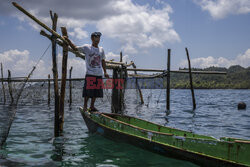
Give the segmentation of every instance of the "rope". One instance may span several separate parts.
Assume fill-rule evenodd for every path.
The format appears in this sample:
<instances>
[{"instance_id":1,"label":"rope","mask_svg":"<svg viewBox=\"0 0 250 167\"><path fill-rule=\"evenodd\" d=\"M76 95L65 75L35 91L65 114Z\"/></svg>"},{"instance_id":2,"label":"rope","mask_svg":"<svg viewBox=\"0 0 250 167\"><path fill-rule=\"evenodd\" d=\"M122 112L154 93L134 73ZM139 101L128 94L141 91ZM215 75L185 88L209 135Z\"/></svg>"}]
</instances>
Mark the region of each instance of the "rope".
<instances>
[{"instance_id":1,"label":"rope","mask_svg":"<svg viewBox=\"0 0 250 167\"><path fill-rule=\"evenodd\" d=\"M47 51L51 45L51 43L50 43L44 52L35 65L35 67L36 67L44 56Z\"/></svg>"}]
</instances>

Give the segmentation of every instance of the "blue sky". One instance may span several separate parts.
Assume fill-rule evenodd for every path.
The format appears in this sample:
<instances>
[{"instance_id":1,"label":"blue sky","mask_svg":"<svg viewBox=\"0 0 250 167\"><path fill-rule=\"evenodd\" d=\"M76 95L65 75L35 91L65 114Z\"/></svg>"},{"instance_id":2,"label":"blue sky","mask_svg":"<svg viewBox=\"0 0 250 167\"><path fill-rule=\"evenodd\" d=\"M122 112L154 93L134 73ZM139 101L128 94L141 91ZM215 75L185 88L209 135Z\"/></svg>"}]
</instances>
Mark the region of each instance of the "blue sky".
<instances>
[{"instance_id":1,"label":"blue sky","mask_svg":"<svg viewBox=\"0 0 250 167\"><path fill-rule=\"evenodd\" d=\"M192 66L202 68L212 66L216 66L227 67L238 64L245 67L250 67L250 1L242 0L129 0L87 0L83 1L79 0L73 1L45 0L42 4L37 1L32 0L16 1L44 22L50 26L50 20L49 11L50 9L59 14L58 32L60 32L60 26L65 26L68 28L69 36L75 44L80 45L91 42L89 36L92 31L101 31L103 34L100 45L104 47L107 59L119 59L119 52L123 50L124 60L129 62L132 60L136 63L138 68L155 68L166 69L167 48L172 49L171 68L175 69L186 66L186 60L185 47L188 47L190 53ZM12 6L11 1L8 0L0 2L0 34L1 38L0 49L0 62L2 62L4 67L4 75L7 76L7 68L12 71L13 76L25 76L30 71L50 42L39 34L41 28L18 10ZM39 64L37 69L34 74L34 78L45 78L51 71L51 48L47 53ZM73 66L73 77L83 77L85 72L85 62L70 53L68 67ZM62 48L58 47L58 62L60 65Z\"/></svg>"}]
</instances>

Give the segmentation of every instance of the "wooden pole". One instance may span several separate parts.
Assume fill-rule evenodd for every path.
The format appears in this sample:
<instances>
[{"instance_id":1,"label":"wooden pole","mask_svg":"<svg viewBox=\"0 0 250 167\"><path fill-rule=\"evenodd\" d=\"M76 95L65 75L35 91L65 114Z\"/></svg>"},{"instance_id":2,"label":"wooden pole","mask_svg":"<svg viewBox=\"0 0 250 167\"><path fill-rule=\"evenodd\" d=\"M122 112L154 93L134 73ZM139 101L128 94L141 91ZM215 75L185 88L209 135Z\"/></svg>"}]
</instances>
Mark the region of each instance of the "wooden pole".
<instances>
[{"instance_id":1,"label":"wooden pole","mask_svg":"<svg viewBox=\"0 0 250 167\"><path fill-rule=\"evenodd\" d=\"M2 88L4 99L4 105L6 102L6 98L5 91L5 87L3 81L3 66L1 62L1 70L2 84Z\"/></svg>"},{"instance_id":2,"label":"wooden pole","mask_svg":"<svg viewBox=\"0 0 250 167\"><path fill-rule=\"evenodd\" d=\"M120 62L122 62L123 55L122 54L122 50L120 53Z\"/></svg>"},{"instance_id":3,"label":"wooden pole","mask_svg":"<svg viewBox=\"0 0 250 167\"><path fill-rule=\"evenodd\" d=\"M188 61L189 71L190 85L191 92L192 96L193 108L194 111L196 108L196 104L194 92L192 79L191 66L190 60L189 53L187 48L185 48Z\"/></svg>"},{"instance_id":4,"label":"wooden pole","mask_svg":"<svg viewBox=\"0 0 250 167\"><path fill-rule=\"evenodd\" d=\"M167 66L167 86L166 95L167 99L166 97L166 104L167 102L166 107L167 111L171 110L170 109L170 63L171 49L168 49L168 53Z\"/></svg>"},{"instance_id":5,"label":"wooden pole","mask_svg":"<svg viewBox=\"0 0 250 167\"><path fill-rule=\"evenodd\" d=\"M124 107L124 87L123 89L119 89L119 96L118 94L119 100L119 111L122 111ZM119 79L124 79L123 75L124 77L124 69L121 69L119 72L118 77L119 75ZM123 57L122 50L120 53L120 62L122 62ZM122 86L124 86L123 84Z\"/></svg>"},{"instance_id":6,"label":"wooden pole","mask_svg":"<svg viewBox=\"0 0 250 167\"><path fill-rule=\"evenodd\" d=\"M114 86L112 90L112 102L111 107L112 113L119 113L119 105L120 107L119 102L119 92L117 88L117 83L115 81L118 77L118 69L113 69L113 82Z\"/></svg>"},{"instance_id":7,"label":"wooden pole","mask_svg":"<svg viewBox=\"0 0 250 167\"><path fill-rule=\"evenodd\" d=\"M72 72L73 67L71 66L69 73L69 77L70 81L69 82L69 89L70 87L69 94L69 104L71 107L72 103L72 84L71 80Z\"/></svg>"},{"instance_id":8,"label":"wooden pole","mask_svg":"<svg viewBox=\"0 0 250 167\"><path fill-rule=\"evenodd\" d=\"M139 92L140 97L141 101L141 104L144 104L143 96L141 90L139 86L138 80L136 77L136 86ZM136 69L136 65L133 63L132 65L134 69ZM137 76L137 71L135 71L134 72Z\"/></svg>"},{"instance_id":9,"label":"wooden pole","mask_svg":"<svg viewBox=\"0 0 250 167\"><path fill-rule=\"evenodd\" d=\"M50 73L48 76L48 105L50 105Z\"/></svg>"},{"instance_id":10,"label":"wooden pole","mask_svg":"<svg viewBox=\"0 0 250 167\"><path fill-rule=\"evenodd\" d=\"M60 131L63 131L64 115L64 105L65 93L66 83L67 71L67 67L68 51L68 47L67 43L64 43L63 49L63 53L62 68L62 79L61 84L60 101L60 109L59 116L60 114L59 118L61 119L59 119L60 123ZM66 27L61 27L62 34L63 36L67 36L67 31Z\"/></svg>"},{"instance_id":11,"label":"wooden pole","mask_svg":"<svg viewBox=\"0 0 250 167\"><path fill-rule=\"evenodd\" d=\"M14 100L13 95L12 91L13 93L12 89L11 78L11 72L12 71L8 70L8 84L9 92L11 99L11 104L13 104Z\"/></svg>"},{"instance_id":12,"label":"wooden pole","mask_svg":"<svg viewBox=\"0 0 250 167\"><path fill-rule=\"evenodd\" d=\"M51 41L52 43L52 62L53 66L52 69L53 73L54 89L54 124L54 136L57 137L59 136L59 97L58 80L58 76L57 59L57 54L56 41L56 37L52 35ZM58 16L55 12L54 15L51 10L50 13L50 14L52 22L52 28L56 33L57 27L57 22Z\"/></svg>"}]
</instances>

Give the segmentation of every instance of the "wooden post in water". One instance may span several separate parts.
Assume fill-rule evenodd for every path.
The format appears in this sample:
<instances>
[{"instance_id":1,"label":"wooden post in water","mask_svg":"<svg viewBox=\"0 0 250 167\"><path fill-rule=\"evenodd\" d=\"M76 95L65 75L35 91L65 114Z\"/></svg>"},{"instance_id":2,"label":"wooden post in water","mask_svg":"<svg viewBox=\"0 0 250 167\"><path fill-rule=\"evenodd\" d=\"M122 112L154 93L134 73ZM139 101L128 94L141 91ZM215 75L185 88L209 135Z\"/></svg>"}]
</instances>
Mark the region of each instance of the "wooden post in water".
<instances>
[{"instance_id":1,"label":"wooden post in water","mask_svg":"<svg viewBox=\"0 0 250 167\"><path fill-rule=\"evenodd\" d=\"M166 110L169 111L170 109L170 63L171 49L168 49L168 53L167 64L167 83L166 98Z\"/></svg>"},{"instance_id":2,"label":"wooden post in water","mask_svg":"<svg viewBox=\"0 0 250 167\"><path fill-rule=\"evenodd\" d=\"M120 86L122 86L122 89L119 89L119 96L118 94L119 100L119 111L120 111L122 112L124 108L124 88L125 90L124 85L125 87L124 83L121 84L124 84ZM124 74L125 70L122 68L119 72L118 76L120 76L117 78L121 79L124 79ZM123 60L123 55L121 50L120 55L120 62L124 61Z\"/></svg>"},{"instance_id":3,"label":"wooden post in water","mask_svg":"<svg viewBox=\"0 0 250 167\"><path fill-rule=\"evenodd\" d=\"M118 83L116 81L118 78L118 69L113 69L113 84L114 86L112 90L112 100L111 107L112 113L119 113L120 111L120 105L119 90L117 89Z\"/></svg>"},{"instance_id":4,"label":"wooden post in water","mask_svg":"<svg viewBox=\"0 0 250 167\"><path fill-rule=\"evenodd\" d=\"M141 104L144 104L143 96L141 90L139 86L138 80L136 77L136 86L139 92L140 97L141 101ZM132 65L135 70L136 68L136 66L133 61ZM135 74L137 74L137 71L134 71Z\"/></svg>"},{"instance_id":5,"label":"wooden post in water","mask_svg":"<svg viewBox=\"0 0 250 167\"><path fill-rule=\"evenodd\" d=\"M71 79L72 75L72 71L73 67L71 66L69 73L69 80L70 78L69 83L69 106L73 105L72 104L72 83Z\"/></svg>"},{"instance_id":6,"label":"wooden post in water","mask_svg":"<svg viewBox=\"0 0 250 167\"><path fill-rule=\"evenodd\" d=\"M50 105L50 74L48 74L48 105Z\"/></svg>"},{"instance_id":7,"label":"wooden post in water","mask_svg":"<svg viewBox=\"0 0 250 167\"><path fill-rule=\"evenodd\" d=\"M3 66L1 62L1 72L2 84L2 88L4 99L4 105L6 102L6 98L5 91L5 87L3 81Z\"/></svg>"},{"instance_id":8,"label":"wooden post in water","mask_svg":"<svg viewBox=\"0 0 250 167\"><path fill-rule=\"evenodd\" d=\"M63 46L63 52L62 69L62 77L61 84L60 101L60 111L59 113L60 131L63 131L64 115L64 105L65 93L66 83L67 71L67 67L68 51L68 47L67 43L64 43ZM61 27L62 35L64 36L68 36L67 34L67 30L66 27Z\"/></svg>"},{"instance_id":9,"label":"wooden post in water","mask_svg":"<svg viewBox=\"0 0 250 167\"><path fill-rule=\"evenodd\" d=\"M11 76L11 72L12 71L8 70L8 84L9 92L11 99L11 104L13 104L14 100L13 95L12 91L13 93L12 89Z\"/></svg>"},{"instance_id":10,"label":"wooden post in water","mask_svg":"<svg viewBox=\"0 0 250 167\"><path fill-rule=\"evenodd\" d=\"M196 109L196 105L194 92L192 79L191 66L190 60L189 53L187 48L185 48L188 61L189 71L190 85L191 92L192 96L193 108L194 111Z\"/></svg>"},{"instance_id":11,"label":"wooden post in water","mask_svg":"<svg viewBox=\"0 0 250 167\"><path fill-rule=\"evenodd\" d=\"M56 40L56 36L52 35L51 41L52 43L52 62L53 66L52 69L53 73L54 93L54 104L55 102L54 107L54 136L57 137L59 136L59 97L58 80L58 74L57 61L57 57ZM54 15L51 10L50 13L50 14L52 22L52 27L53 31L57 32L57 22L58 16L55 12Z\"/></svg>"}]
</instances>

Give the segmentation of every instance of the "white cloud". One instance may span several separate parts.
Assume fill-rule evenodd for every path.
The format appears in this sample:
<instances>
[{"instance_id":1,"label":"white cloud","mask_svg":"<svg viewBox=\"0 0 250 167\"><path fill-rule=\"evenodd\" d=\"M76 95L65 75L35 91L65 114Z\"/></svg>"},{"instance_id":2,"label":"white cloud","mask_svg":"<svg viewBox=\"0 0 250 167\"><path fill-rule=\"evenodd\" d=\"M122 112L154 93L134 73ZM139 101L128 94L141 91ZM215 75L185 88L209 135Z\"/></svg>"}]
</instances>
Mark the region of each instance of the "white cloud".
<instances>
[{"instance_id":1,"label":"white cloud","mask_svg":"<svg viewBox=\"0 0 250 167\"><path fill-rule=\"evenodd\" d=\"M208 11L213 18L216 19L221 19L227 17L228 15L245 14L250 13L250 1L248 0L194 0L195 2L201 6L202 10Z\"/></svg>"},{"instance_id":2,"label":"white cloud","mask_svg":"<svg viewBox=\"0 0 250 167\"><path fill-rule=\"evenodd\" d=\"M139 5L132 2L132 0L74 0L74 2L68 1L52 0L44 0L42 4L40 2L29 0L19 2L22 6L36 16L46 24L51 26L51 20L49 14L49 9L59 14L58 27L65 26L67 27L70 35L79 39L87 38L86 25L93 25L107 37L112 38L119 42L122 50L127 53L136 53L138 49L144 50L149 48L162 47L165 42L176 42L180 41L180 37L174 29L169 15L173 12L172 8L166 3L162 1L156 1L161 6L158 10L148 5ZM38 25L21 13L11 5L11 0L0 2L0 14L8 14L13 15L22 21L27 21L31 26L37 30L42 29Z\"/></svg>"},{"instance_id":3,"label":"white cloud","mask_svg":"<svg viewBox=\"0 0 250 167\"><path fill-rule=\"evenodd\" d=\"M14 77L19 76L27 76L32 69L36 62L30 59L29 54L30 54L28 50L20 51L16 49L14 50L9 50L2 53L0 53L0 63L1 61L4 67L4 77L7 77L7 70L9 70L12 72L12 76ZM47 77L47 68L45 68L45 63L42 59L36 68L39 69L39 73L34 72L33 78L34 77L40 77L40 75L44 76L46 74Z\"/></svg>"},{"instance_id":4,"label":"white cloud","mask_svg":"<svg viewBox=\"0 0 250 167\"><path fill-rule=\"evenodd\" d=\"M13 50L9 50L2 53L0 53L0 61L3 65L4 71L4 77L7 77L7 70L10 70L12 73L12 77L20 77L20 76L24 77L28 75L33 68L37 62L31 59L30 52L27 50L22 51L15 49ZM72 57L74 58L68 57L67 73L72 65L73 68L72 77L84 77L85 73L85 61L79 58ZM48 74L52 74L52 67L51 62L47 63L45 63L42 59L37 66L32 76L32 78L47 78ZM58 68L59 78L61 75L61 71L62 57L60 53L58 56Z\"/></svg>"},{"instance_id":5,"label":"white cloud","mask_svg":"<svg viewBox=\"0 0 250 167\"><path fill-rule=\"evenodd\" d=\"M243 54L238 55L235 59L230 59L232 60L223 57L215 58L211 56L204 58L203 57L199 58L192 59L191 62L192 67L200 68L204 68L213 66L218 67L227 67L227 68L233 65L240 65L244 67L249 67L250 65L250 49L249 49ZM187 62L186 60L182 60L180 64L180 67L187 67Z\"/></svg>"},{"instance_id":6,"label":"white cloud","mask_svg":"<svg viewBox=\"0 0 250 167\"><path fill-rule=\"evenodd\" d=\"M114 61L118 61L119 63L120 59L120 54L116 54L112 52L108 52L105 56L106 56L106 60L112 60L113 58ZM122 60L124 63L127 62L129 63L131 61L129 57L129 55L125 54L124 56L123 54Z\"/></svg>"},{"instance_id":7,"label":"white cloud","mask_svg":"<svg viewBox=\"0 0 250 167\"><path fill-rule=\"evenodd\" d=\"M69 70L72 66L73 67L72 74L72 78L75 77L79 78L83 78L85 77L86 69L85 60L84 60L80 58L73 57L73 58L69 55L67 63L67 79L69 76ZM58 56L58 73L60 78L61 74L61 72L62 66L61 68L62 62L62 56L60 53Z\"/></svg>"},{"instance_id":8,"label":"white cloud","mask_svg":"<svg viewBox=\"0 0 250 167\"><path fill-rule=\"evenodd\" d=\"M147 5L143 6L133 4L130 0L125 0L123 1L118 1L113 4L113 8L122 12L122 13L118 15L114 15L108 18L104 18L97 23L97 28L106 35L112 38L118 39L122 42L123 46L123 50L127 53L135 53L137 52L136 48L145 49L145 48L162 47L165 42L173 42L180 41L179 36L173 28L173 24L170 20L169 14L172 13L172 9L169 5L165 4L162 9L155 9Z\"/></svg>"},{"instance_id":9,"label":"white cloud","mask_svg":"<svg viewBox=\"0 0 250 167\"><path fill-rule=\"evenodd\" d=\"M82 39L88 37L88 35L87 31L82 30L82 29L78 27L73 29L75 30L73 32L69 32L69 36L70 35L77 38L78 39Z\"/></svg>"}]
</instances>

